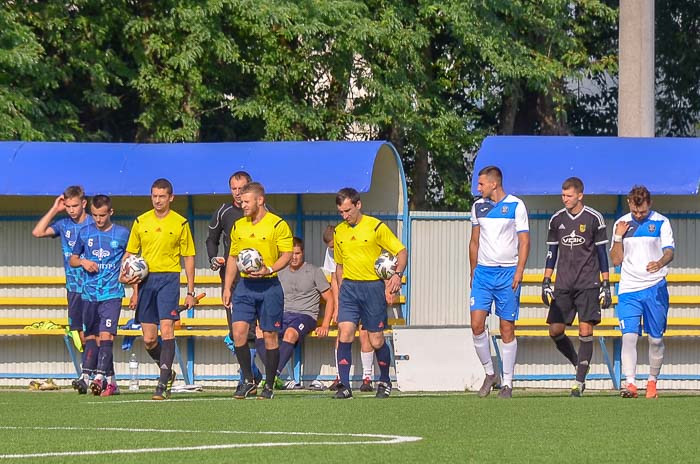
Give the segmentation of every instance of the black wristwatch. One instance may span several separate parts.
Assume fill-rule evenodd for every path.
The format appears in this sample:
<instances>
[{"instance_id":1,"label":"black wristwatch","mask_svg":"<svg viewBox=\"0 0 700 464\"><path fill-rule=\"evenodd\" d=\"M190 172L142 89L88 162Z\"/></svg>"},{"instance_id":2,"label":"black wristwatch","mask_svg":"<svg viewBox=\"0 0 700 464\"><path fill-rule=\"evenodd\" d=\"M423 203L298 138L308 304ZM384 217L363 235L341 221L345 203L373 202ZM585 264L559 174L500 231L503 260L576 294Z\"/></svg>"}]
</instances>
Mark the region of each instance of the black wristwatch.
<instances>
[{"instance_id":1,"label":"black wristwatch","mask_svg":"<svg viewBox=\"0 0 700 464\"><path fill-rule=\"evenodd\" d=\"M403 278L404 274L404 272L402 271L394 273L399 276L401 278Z\"/></svg>"},{"instance_id":2,"label":"black wristwatch","mask_svg":"<svg viewBox=\"0 0 700 464\"><path fill-rule=\"evenodd\" d=\"M189 296L195 297L196 295L194 291L190 292L187 292L186 295Z\"/></svg>"}]
</instances>

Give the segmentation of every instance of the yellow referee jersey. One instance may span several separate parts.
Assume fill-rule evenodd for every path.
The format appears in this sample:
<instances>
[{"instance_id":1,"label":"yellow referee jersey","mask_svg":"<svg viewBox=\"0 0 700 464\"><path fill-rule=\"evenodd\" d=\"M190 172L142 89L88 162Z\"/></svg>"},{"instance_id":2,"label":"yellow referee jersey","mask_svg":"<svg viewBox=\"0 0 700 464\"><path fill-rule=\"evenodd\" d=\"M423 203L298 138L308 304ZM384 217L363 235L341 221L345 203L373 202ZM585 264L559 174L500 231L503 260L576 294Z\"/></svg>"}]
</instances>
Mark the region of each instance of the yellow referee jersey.
<instances>
[{"instance_id":1,"label":"yellow referee jersey","mask_svg":"<svg viewBox=\"0 0 700 464\"><path fill-rule=\"evenodd\" d=\"M374 263L383 249L395 255L406 247L401 242L383 222L371 216L363 215L358 223L353 227L345 221L336 226L334 238L334 256L336 263L343 266L343 277L351 280L370 281L379 279L374 269Z\"/></svg>"},{"instance_id":2,"label":"yellow referee jersey","mask_svg":"<svg viewBox=\"0 0 700 464\"><path fill-rule=\"evenodd\" d=\"M252 219L245 216L234 223L231 233L231 239L230 256L237 256L242 249L251 248L258 250L263 258L264 265L272 266L283 252L293 252L292 232L288 224L280 217L268 211L257 224L253 224ZM247 273L241 273L242 277L247 277ZM269 277L277 276L275 272Z\"/></svg>"},{"instance_id":3,"label":"yellow referee jersey","mask_svg":"<svg viewBox=\"0 0 700 464\"><path fill-rule=\"evenodd\" d=\"M137 217L132 227L126 251L132 254L136 254L140 251L142 256L148 264L149 272L181 272L180 257L195 255L195 247L188 222L183 216L171 210L163 219L157 217L153 209Z\"/></svg>"}]
</instances>

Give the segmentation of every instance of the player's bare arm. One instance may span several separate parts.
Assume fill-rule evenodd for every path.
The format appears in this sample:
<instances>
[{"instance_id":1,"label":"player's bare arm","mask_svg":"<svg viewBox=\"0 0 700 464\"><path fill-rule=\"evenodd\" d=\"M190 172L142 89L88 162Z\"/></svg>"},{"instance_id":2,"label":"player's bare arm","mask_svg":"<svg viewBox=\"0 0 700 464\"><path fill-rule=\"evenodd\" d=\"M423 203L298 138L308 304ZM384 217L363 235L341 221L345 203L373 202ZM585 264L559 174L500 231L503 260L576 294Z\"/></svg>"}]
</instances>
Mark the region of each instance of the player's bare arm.
<instances>
[{"instance_id":1,"label":"player's bare arm","mask_svg":"<svg viewBox=\"0 0 700 464\"><path fill-rule=\"evenodd\" d=\"M195 266L195 256L186 256L182 258L184 265L187 283L187 295L185 299L185 305L189 308L193 307L197 303L194 294Z\"/></svg>"},{"instance_id":2,"label":"player's bare arm","mask_svg":"<svg viewBox=\"0 0 700 464\"><path fill-rule=\"evenodd\" d=\"M272 265L268 265L263 262L263 266L259 270L248 274L251 277L260 278L265 276L270 275L283 269L288 265L292 257L292 252L281 252L279 258Z\"/></svg>"},{"instance_id":3,"label":"player's bare arm","mask_svg":"<svg viewBox=\"0 0 700 464\"><path fill-rule=\"evenodd\" d=\"M134 310L136 309L138 301L138 284L133 284L132 287L132 295L131 295L128 307L129 309Z\"/></svg>"},{"instance_id":4,"label":"player's bare arm","mask_svg":"<svg viewBox=\"0 0 700 464\"><path fill-rule=\"evenodd\" d=\"M54 200L53 206L48 211L37 223L32 231L32 235L37 238L55 237L55 231L50 225L55 216L60 213L66 211L63 193Z\"/></svg>"},{"instance_id":5,"label":"player's bare arm","mask_svg":"<svg viewBox=\"0 0 700 464\"><path fill-rule=\"evenodd\" d=\"M387 290L389 294L394 294L398 293L401 287L402 279L399 273L403 273L407 265L407 250L404 248L396 255L397 259L396 273L388 280Z\"/></svg>"},{"instance_id":6,"label":"player's bare arm","mask_svg":"<svg viewBox=\"0 0 700 464\"><path fill-rule=\"evenodd\" d=\"M478 253L479 248L480 226L473 226L471 232L471 236L469 246L469 252L470 274L470 288L473 282L474 271L477 265Z\"/></svg>"},{"instance_id":7,"label":"player's bare arm","mask_svg":"<svg viewBox=\"0 0 700 464\"><path fill-rule=\"evenodd\" d=\"M628 222L624 221L619 221L616 225L614 232L613 240L613 244L610 252L610 256L614 266L618 266L621 265L624 258L624 250L622 240L622 238L629 228L630 226Z\"/></svg>"},{"instance_id":8,"label":"player's bare arm","mask_svg":"<svg viewBox=\"0 0 700 464\"><path fill-rule=\"evenodd\" d=\"M337 274L335 271L331 273L331 278L330 282L331 286L331 290L333 297L334 305L334 309L331 318L331 323L337 322L337 315L339 303L338 304L339 292L339 286L338 281Z\"/></svg>"},{"instance_id":9,"label":"player's bare arm","mask_svg":"<svg viewBox=\"0 0 700 464\"><path fill-rule=\"evenodd\" d=\"M222 299L223 305L227 308L231 308L231 288L235 280L238 271L237 266L237 257L230 255L227 260L226 268L224 285L224 289L222 293Z\"/></svg>"},{"instance_id":10,"label":"player's bare arm","mask_svg":"<svg viewBox=\"0 0 700 464\"><path fill-rule=\"evenodd\" d=\"M320 327L315 328L315 332L318 337L326 337L328 334L333 314L335 313L335 306L333 292L329 289L321 293L321 297L325 303L324 317Z\"/></svg>"},{"instance_id":11,"label":"player's bare arm","mask_svg":"<svg viewBox=\"0 0 700 464\"><path fill-rule=\"evenodd\" d=\"M518 260L515 274L513 280L512 287L515 291L519 287L522 281L525 267L529 255L530 247L530 237L528 231L518 232Z\"/></svg>"},{"instance_id":12,"label":"player's bare arm","mask_svg":"<svg viewBox=\"0 0 700 464\"><path fill-rule=\"evenodd\" d=\"M646 270L651 273L657 272L667 265L673 260L674 256L674 251L672 247L664 249L662 257L657 261L653 261L647 264Z\"/></svg>"},{"instance_id":13,"label":"player's bare arm","mask_svg":"<svg viewBox=\"0 0 700 464\"><path fill-rule=\"evenodd\" d=\"M338 286L338 294L343 281L343 265L341 264L337 264L336 262L336 278Z\"/></svg>"},{"instance_id":14,"label":"player's bare arm","mask_svg":"<svg viewBox=\"0 0 700 464\"><path fill-rule=\"evenodd\" d=\"M81 267L86 271L90 273L94 273L98 272L99 268L97 263L87 259L81 258L77 255L71 255L69 261L69 265L76 268Z\"/></svg>"}]
</instances>

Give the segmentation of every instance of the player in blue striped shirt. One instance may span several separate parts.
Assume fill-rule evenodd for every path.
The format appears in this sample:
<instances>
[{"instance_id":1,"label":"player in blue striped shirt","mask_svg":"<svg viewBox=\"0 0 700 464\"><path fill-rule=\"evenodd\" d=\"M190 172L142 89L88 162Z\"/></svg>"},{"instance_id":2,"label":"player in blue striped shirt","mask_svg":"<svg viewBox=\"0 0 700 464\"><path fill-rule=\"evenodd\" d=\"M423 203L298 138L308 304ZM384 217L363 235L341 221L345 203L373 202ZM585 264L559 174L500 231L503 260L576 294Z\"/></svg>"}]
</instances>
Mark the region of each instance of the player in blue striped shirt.
<instances>
[{"instance_id":1,"label":"player in blue striped shirt","mask_svg":"<svg viewBox=\"0 0 700 464\"><path fill-rule=\"evenodd\" d=\"M119 281L122 260L129 237L129 229L111 222L113 211L110 198L105 195L95 195L90 208L94 223L80 230L70 258L70 265L75 268L82 267L86 275L82 291L83 305L83 323L86 342L86 355L80 382L86 384L92 369L97 373L89 387L95 395L108 396L119 393L114 376L113 357L113 341L117 331L122 300L125 294L123 284ZM129 307L136 307L136 288Z\"/></svg>"},{"instance_id":2,"label":"player in blue striped shirt","mask_svg":"<svg viewBox=\"0 0 700 464\"><path fill-rule=\"evenodd\" d=\"M82 301L81 296L84 273L83 268L73 268L68 264L79 230L89 224L93 223L92 217L86 213L87 199L82 186L70 186L65 189L64 193L58 196L49 210L37 223L32 231L32 235L37 238L53 238L60 237L65 271L68 306L68 321L70 329L78 332L83 346L85 342L83 333L82 310ZM81 394L85 394L88 389L81 389L77 379L73 381L73 387ZM69 216L54 220L57 215L64 212ZM85 351L83 351L83 362L84 364Z\"/></svg>"}]
</instances>

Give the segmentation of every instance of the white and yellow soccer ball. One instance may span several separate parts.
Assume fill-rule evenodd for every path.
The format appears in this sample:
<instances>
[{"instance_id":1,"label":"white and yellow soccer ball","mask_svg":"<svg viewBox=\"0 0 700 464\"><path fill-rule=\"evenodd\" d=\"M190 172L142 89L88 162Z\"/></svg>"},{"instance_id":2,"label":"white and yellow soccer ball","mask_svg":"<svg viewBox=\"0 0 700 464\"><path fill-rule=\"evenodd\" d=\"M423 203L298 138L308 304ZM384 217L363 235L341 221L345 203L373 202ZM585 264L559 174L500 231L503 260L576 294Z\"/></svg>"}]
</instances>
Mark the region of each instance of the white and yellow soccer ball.
<instances>
[{"instance_id":1,"label":"white and yellow soccer ball","mask_svg":"<svg viewBox=\"0 0 700 464\"><path fill-rule=\"evenodd\" d=\"M241 250L237 258L237 266L240 272L250 273L258 271L262 268L263 263L263 259L260 253L256 249L252 248L246 248Z\"/></svg>"},{"instance_id":2,"label":"white and yellow soccer ball","mask_svg":"<svg viewBox=\"0 0 700 464\"><path fill-rule=\"evenodd\" d=\"M396 272L397 262L397 258L386 251L383 251L376 260L374 264L375 271L378 277L384 280L390 279Z\"/></svg>"},{"instance_id":3,"label":"white and yellow soccer ball","mask_svg":"<svg viewBox=\"0 0 700 464\"><path fill-rule=\"evenodd\" d=\"M147 264L143 257L136 255L130 255L123 261L121 269L123 275L128 279L132 279L133 277L137 277L141 280L145 279L149 272L149 269Z\"/></svg>"}]
</instances>

